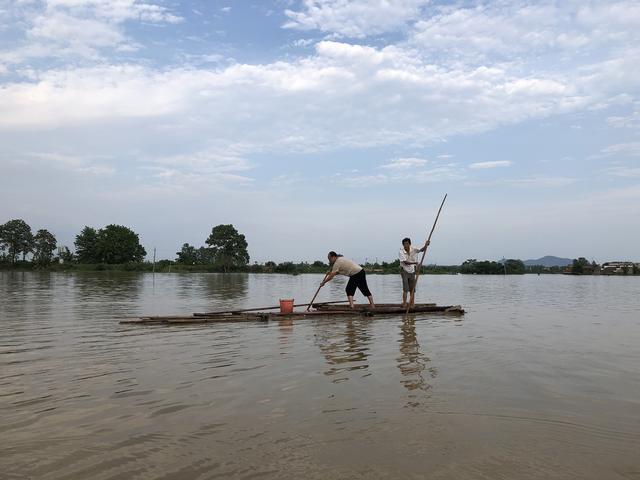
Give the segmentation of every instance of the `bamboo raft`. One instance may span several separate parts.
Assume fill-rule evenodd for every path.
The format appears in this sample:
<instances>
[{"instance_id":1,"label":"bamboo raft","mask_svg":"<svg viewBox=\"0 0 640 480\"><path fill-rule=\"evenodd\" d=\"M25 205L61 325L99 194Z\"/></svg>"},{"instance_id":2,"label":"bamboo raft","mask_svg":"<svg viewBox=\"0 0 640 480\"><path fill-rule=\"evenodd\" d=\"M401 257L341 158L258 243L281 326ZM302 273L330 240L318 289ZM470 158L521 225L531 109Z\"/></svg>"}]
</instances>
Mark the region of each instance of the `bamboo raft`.
<instances>
[{"instance_id":1,"label":"bamboo raft","mask_svg":"<svg viewBox=\"0 0 640 480\"><path fill-rule=\"evenodd\" d=\"M229 322L250 322L299 319L318 317L397 315L406 314L406 309L399 304L379 304L373 309L368 305L357 305L352 309L345 305L334 305L327 303L312 304L313 311L296 311L289 313L258 311L251 309L219 312L197 313L187 316L146 316L134 318L128 318L120 320L120 324L156 325L161 324L195 324ZM431 303L415 304L409 311L410 314L421 313L421 314L432 313L451 315L464 315L464 310L460 305L446 306L441 306Z\"/></svg>"}]
</instances>

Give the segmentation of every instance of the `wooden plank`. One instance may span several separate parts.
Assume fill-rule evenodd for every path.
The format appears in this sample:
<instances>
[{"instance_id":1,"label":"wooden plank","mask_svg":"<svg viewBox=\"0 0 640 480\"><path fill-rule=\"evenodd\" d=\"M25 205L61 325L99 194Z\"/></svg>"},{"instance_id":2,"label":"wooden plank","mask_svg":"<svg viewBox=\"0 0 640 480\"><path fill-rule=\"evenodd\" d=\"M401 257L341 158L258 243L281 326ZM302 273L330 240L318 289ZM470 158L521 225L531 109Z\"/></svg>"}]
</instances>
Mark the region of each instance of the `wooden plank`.
<instances>
[{"instance_id":1,"label":"wooden plank","mask_svg":"<svg viewBox=\"0 0 640 480\"><path fill-rule=\"evenodd\" d=\"M387 315L398 315L406 313L400 304L387 304L387 307L380 306L373 310L366 308L360 309L340 308L321 309L309 312L303 311L289 313L269 312L226 314L221 314L205 316L181 316L177 315L169 316L153 316L134 318L127 318L120 320L121 324L153 325L168 324L188 324L230 322L248 322L316 317L335 317ZM465 313L461 306L457 305L440 306L433 304L419 304L409 313L438 313L460 315Z\"/></svg>"}]
</instances>

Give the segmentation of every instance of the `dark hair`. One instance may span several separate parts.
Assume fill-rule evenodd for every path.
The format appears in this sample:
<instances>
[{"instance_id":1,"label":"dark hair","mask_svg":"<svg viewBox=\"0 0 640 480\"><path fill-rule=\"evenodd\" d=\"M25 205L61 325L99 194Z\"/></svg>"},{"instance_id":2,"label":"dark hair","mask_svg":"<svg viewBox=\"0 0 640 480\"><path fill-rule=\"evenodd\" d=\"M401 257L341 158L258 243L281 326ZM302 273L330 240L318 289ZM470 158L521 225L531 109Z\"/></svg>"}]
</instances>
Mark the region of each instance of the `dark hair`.
<instances>
[{"instance_id":1,"label":"dark hair","mask_svg":"<svg viewBox=\"0 0 640 480\"><path fill-rule=\"evenodd\" d=\"M335 257L342 257L342 255L341 254L337 254L335 251L330 251L328 254L328 256Z\"/></svg>"},{"instance_id":2,"label":"dark hair","mask_svg":"<svg viewBox=\"0 0 640 480\"><path fill-rule=\"evenodd\" d=\"M406 237L402 240L402 244L403 244L406 242L412 243L411 242L410 238Z\"/></svg>"}]
</instances>

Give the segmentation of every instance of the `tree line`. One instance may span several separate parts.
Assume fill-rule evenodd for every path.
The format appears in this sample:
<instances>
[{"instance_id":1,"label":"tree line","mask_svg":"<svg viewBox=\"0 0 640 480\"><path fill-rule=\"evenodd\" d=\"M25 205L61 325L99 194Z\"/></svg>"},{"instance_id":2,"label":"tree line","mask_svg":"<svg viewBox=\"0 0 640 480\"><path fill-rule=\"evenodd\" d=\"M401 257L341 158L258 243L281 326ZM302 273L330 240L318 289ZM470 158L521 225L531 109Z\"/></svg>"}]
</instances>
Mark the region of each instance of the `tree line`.
<instances>
[{"instance_id":1,"label":"tree line","mask_svg":"<svg viewBox=\"0 0 640 480\"><path fill-rule=\"evenodd\" d=\"M21 255L24 262L27 255L33 254L33 263L40 265L47 265L52 262L57 244L56 238L52 233L45 229L39 229L34 235L31 228L24 220L18 219L13 219L4 224L0 225L0 260L13 264Z\"/></svg>"},{"instance_id":2,"label":"tree line","mask_svg":"<svg viewBox=\"0 0 640 480\"><path fill-rule=\"evenodd\" d=\"M29 264L40 267L47 267L53 264L76 265L100 265L105 266L124 265L130 269L137 264L143 266L147 252L140 242L138 234L126 226L111 224L101 228L86 226L75 236L73 253L66 245L58 247L56 237L46 229L40 229L34 235L30 226L23 219L13 219L0 226L0 263L12 266ZM248 242L231 224L214 226L204 245L198 248L185 243L174 261L162 260L161 265L173 264L185 266L210 266L220 271L227 272L245 268L249 264Z\"/></svg>"},{"instance_id":3,"label":"tree line","mask_svg":"<svg viewBox=\"0 0 640 480\"><path fill-rule=\"evenodd\" d=\"M73 253L66 245L58 247L55 235L46 229L38 229L35 234L25 220L15 219L0 225L0 264L13 266L17 264L44 267L60 264L66 268L109 269L107 268L131 270L236 272L301 274L306 273L325 273L330 265L320 260L311 263L286 261L279 263L272 261L250 264L247 239L231 223L214 226L202 245L197 247L185 242L174 260L161 260L154 264L144 261L147 253L140 243L138 234L126 226L112 224L99 228L85 226L75 237ZM520 259L507 259L500 262L486 260L468 259L460 265L424 265L421 273L438 274L491 274L560 273L564 271L562 267L525 266ZM364 263L367 272L388 274L400 272L400 263L397 259L391 262ZM588 261L581 257L573 261L573 272L581 272L589 267Z\"/></svg>"},{"instance_id":4,"label":"tree line","mask_svg":"<svg viewBox=\"0 0 640 480\"><path fill-rule=\"evenodd\" d=\"M111 224L99 229L85 226L75 239L75 252L71 252L67 246L58 247L55 235L45 229L40 229L34 235L30 226L23 219L13 219L0 226L0 262L11 265L18 263L27 263L27 257L30 257L30 263L37 266L44 267L49 266L54 263L107 264L117 264L142 262L146 255L145 249L140 245L138 235L130 229L124 226Z\"/></svg>"}]
</instances>

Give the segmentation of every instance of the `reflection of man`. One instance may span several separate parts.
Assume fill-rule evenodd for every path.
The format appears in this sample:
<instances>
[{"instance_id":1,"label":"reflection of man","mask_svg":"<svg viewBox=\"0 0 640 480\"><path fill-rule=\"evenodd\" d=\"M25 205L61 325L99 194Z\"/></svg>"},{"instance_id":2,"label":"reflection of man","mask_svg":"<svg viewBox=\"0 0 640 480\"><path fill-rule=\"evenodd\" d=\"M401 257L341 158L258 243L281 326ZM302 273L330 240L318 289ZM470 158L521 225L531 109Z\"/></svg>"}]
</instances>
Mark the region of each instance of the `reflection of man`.
<instances>
[{"instance_id":1,"label":"reflection of man","mask_svg":"<svg viewBox=\"0 0 640 480\"><path fill-rule=\"evenodd\" d=\"M409 399L407 405L414 407L419 405L422 398L429 397L412 391L419 390L427 392L433 387L428 382L428 377L436 378L437 372L435 367L428 367L430 360L422 351L419 343L415 326L415 319L409 318L405 318L403 322L400 326L401 330L400 345L400 355L397 360L399 369L403 377L401 381L402 385L409 391ZM423 371L427 368L428 376L426 379Z\"/></svg>"},{"instance_id":2,"label":"reflection of man","mask_svg":"<svg viewBox=\"0 0 640 480\"><path fill-rule=\"evenodd\" d=\"M405 237L402 241L402 246L399 253L399 257L401 268L401 275L403 287L402 306L405 309L407 305L407 293L410 292L410 301L409 305L412 307L415 301L416 267L418 263L417 258L417 254L425 251L430 242L427 240L424 246L420 249L413 248L411 245L411 240Z\"/></svg>"},{"instance_id":3,"label":"reflection of man","mask_svg":"<svg viewBox=\"0 0 640 480\"><path fill-rule=\"evenodd\" d=\"M331 250L328 255L328 260L332 268L320 286L323 286L337 275L349 276L349 280L345 289L348 299L350 307L354 309L353 298L357 287L361 292L369 301L370 307L375 308L373 297L368 287L366 279L366 274L363 268L354 262Z\"/></svg>"}]
</instances>

